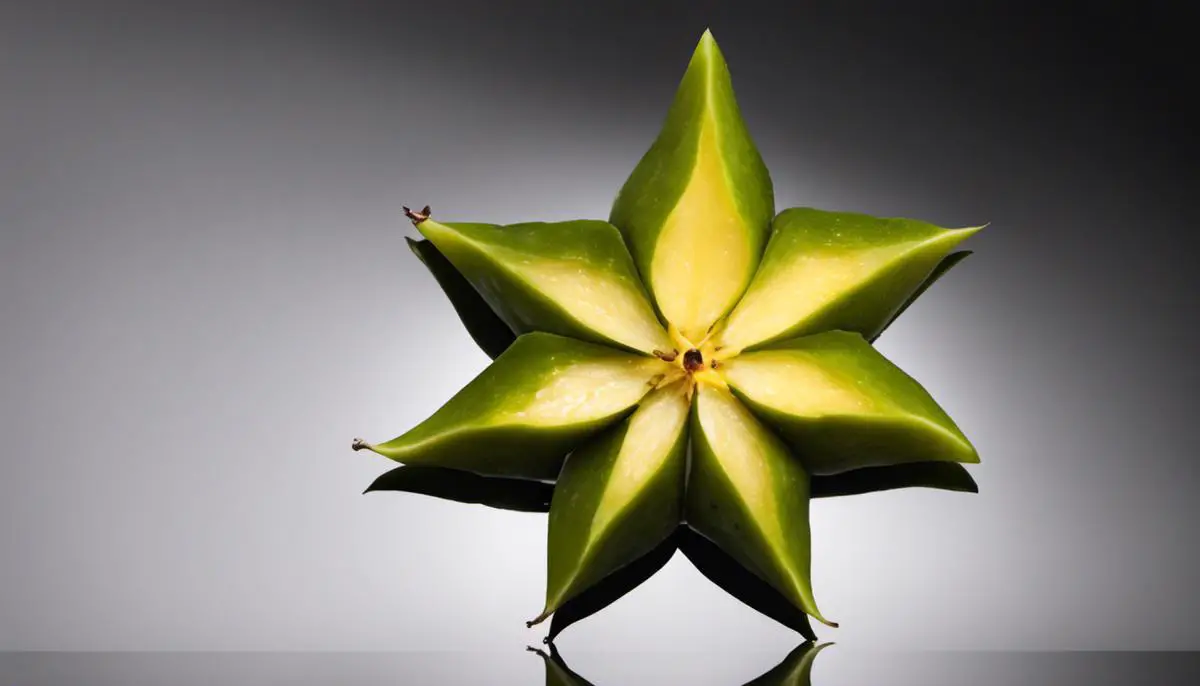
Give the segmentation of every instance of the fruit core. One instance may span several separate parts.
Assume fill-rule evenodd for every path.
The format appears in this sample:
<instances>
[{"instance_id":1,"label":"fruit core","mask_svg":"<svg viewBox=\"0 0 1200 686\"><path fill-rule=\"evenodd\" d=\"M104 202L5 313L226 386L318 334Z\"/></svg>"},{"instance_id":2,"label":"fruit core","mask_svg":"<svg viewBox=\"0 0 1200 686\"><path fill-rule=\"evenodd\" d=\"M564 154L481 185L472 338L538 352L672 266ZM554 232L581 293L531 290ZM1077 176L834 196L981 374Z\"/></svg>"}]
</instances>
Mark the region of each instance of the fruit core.
<instances>
[{"instance_id":1,"label":"fruit core","mask_svg":"<svg viewBox=\"0 0 1200 686\"><path fill-rule=\"evenodd\" d=\"M654 355L660 359L671 364L674 371L665 373L655 386L662 387L681 381L689 400L698 382L724 388L726 385L718 372L723 357L707 337L698 344L694 343L681 333L674 327L670 327L669 334L676 345L673 349L665 351L655 350Z\"/></svg>"}]
</instances>

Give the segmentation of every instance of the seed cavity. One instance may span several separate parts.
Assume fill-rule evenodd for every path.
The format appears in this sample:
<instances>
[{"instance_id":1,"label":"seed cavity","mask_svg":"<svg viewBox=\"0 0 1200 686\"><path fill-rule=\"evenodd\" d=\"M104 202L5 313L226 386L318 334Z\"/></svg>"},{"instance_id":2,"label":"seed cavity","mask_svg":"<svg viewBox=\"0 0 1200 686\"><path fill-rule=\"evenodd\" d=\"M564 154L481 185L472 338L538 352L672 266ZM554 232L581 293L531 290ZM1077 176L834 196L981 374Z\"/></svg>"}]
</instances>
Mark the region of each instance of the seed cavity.
<instances>
[{"instance_id":1,"label":"seed cavity","mask_svg":"<svg viewBox=\"0 0 1200 686\"><path fill-rule=\"evenodd\" d=\"M692 348L684 353L683 367L690 373L704 368L705 364L701 353L697 348Z\"/></svg>"}]
</instances>

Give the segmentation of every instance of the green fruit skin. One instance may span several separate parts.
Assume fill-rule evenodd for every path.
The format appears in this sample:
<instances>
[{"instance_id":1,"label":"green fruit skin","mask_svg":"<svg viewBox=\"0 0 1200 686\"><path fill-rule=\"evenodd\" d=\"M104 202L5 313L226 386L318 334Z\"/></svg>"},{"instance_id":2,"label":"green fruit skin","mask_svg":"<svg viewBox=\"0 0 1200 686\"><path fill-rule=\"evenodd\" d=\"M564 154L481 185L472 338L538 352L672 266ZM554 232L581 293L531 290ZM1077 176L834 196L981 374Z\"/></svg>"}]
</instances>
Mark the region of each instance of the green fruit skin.
<instances>
[{"instance_id":1,"label":"green fruit skin","mask_svg":"<svg viewBox=\"0 0 1200 686\"><path fill-rule=\"evenodd\" d=\"M613 478L617 458L624 443L631 419L627 419L570 455L555 486L549 517L548 574L546 610L550 612L589 588L611 573L648 553L674 532L681 520L686 462L687 424L683 425L660 468L646 478L634 499L618 516L584 556L593 519L609 481Z\"/></svg>"},{"instance_id":2,"label":"green fruit skin","mask_svg":"<svg viewBox=\"0 0 1200 686\"><path fill-rule=\"evenodd\" d=\"M746 239L751 242L753 254L760 255L766 241L774 208L774 193L769 173L746 127L736 101L727 64L710 32L706 31L692 57L659 134L619 191L608 219L625 235L641 274L648 276L661 230L688 185L695 162L703 120L710 110L717 130L719 150L738 212L748 230ZM753 274L746 274L747 284Z\"/></svg>"},{"instance_id":3,"label":"green fruit skin","mask_svg":"<svg viewBox=\"0 0 1200 686\"><path fill-rule=\"evenodd\" d=\"M824 369L833 370L849 384L856 384L872 398L885 400L890 407L885 415L827 415L820 417L801 417L789 414L760 402L729 378L731 391L761 419L778 431L811 475L831 475L854 469L933 461L979 463L978 453L954 422L921 385L880 354L857 333L834 331L772 344L768 350L795 351L809 359L817 358ZM923 423L920 418L931 421L950 435L940 432ZM750 358L755 353L745 353L741 358Z\"/></svg>"},{"instance_id":4,"label":"green fruit skin","mask_svg":"<svg viewBox=\"0 0 1200 686\"><path fill-rule=\"evenodd\" d=\"M515 341L516 335L449 260L429 241L406 238L412 251L431 273L450 301L468 333L485 354L494 360Z\"/></svg>"},{"instance_id":5,"label":"green fruit skin","mask_svg":"<svg viewBox=\"0 0 1200 686\"><path fill-rule=\"evenodd\" d=\"M767 582L798 608L824 622L812 599L809 514L810 486L808 474L778 438L764 431L759 453L770 472L770 486L779 509L779 521L782 528L785 550L772 551L772 544L762 533L735 486L722 469L720 459L707 439L699 418L699 397L693 400L691 419L691 445L692 463L688 478L685 500L686 521L689 526L712 541L744 567ZM787 561L801 577L794 584L779 558Z\"/></svg>"},{"instance_id":6,"label":"green fruit skin","mask_svg":"<svg viewBox=\"0 0 1200 686\"><path fill-rule=\"evenodd\" d=\"M826 251L832 248L849 251L870 249L904 242L934 239L882 270L880 274L774 336L747 346L747 350L761 348L773 342L826 331L839 330L858 332L868 339L876 337L949 252L980 228L947 229L922 221L899 218L882 218L859 213L825 211L811 208L791 208L780 212L773 222L771 236L751 289L759 282L768 280L775 269L787 266L797 254Z\"/></svg>"},{"instance_id":7,"label":"green fruit skin","mask_svg":"<svg viewBox=\"0 0 1200 686\"><path fill-rule=\"evenodd\" d=\"M385 443L370 447L376 452L404 464L421 464L465 470L484 475L542 479L553 479L557 477L567 453L589 437L623 418L635 404L611 415L559 426L491 426L488 420L506 406L523 405L541 388L555 369L564 369L581 362L619 360L646 365L658 361L547 333L529 333L523 335L488 367L427 419L406 433Z\"/></svg>"},{"instance_id":8,"label":"green fruit skin","mask_svg":"<svg viewBox=\"0 0 1200 686\"><path fill-rule=\"evenodd\" d=\"M432 221L421 222L417 227L447 258L505 323L518 334L538 331L547 332L631 350L628 346L592 329L572 316L569 303L555 302L503 266L501 259L485 250L494 246L538 258L575 262L583 268L609 274L645 301L647 315L654 322L654 313L633 261L618 230L610 224L597 220L574 220L561 222L530 222L503 226L471 223L440 224ZM664 330L661 344L666 347L670 345Z\"/></svg>"}]
</instances>

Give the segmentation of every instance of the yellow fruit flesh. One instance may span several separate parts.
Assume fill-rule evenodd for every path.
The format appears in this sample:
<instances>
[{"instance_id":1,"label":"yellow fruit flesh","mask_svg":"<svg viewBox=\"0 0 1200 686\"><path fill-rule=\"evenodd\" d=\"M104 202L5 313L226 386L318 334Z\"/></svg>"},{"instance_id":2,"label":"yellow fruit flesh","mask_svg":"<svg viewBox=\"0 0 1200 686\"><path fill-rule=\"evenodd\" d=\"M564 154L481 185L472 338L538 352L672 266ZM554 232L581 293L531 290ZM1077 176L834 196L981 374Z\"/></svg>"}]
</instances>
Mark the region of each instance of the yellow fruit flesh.
<instances>
[{"instance_id":1,"label":"yellow fruit flesh","mask_svg":"<svg viewBox=\"0 0 1200 686\"><path fill-rule=\"evenodd\" d=\"M697 408L704 435L716 456L720 457L721 464L746 506L762 515L759 523L769 541L782 541L782 537L774 492L770 484L770 472L757 451L757 433L763 431L756 420L729 393L701 385Z\"/></svg>"},{"instance_id":2,"label":"yellow fruit flesh","mask_svg":"<svg viewBox=\"0 0 1200 686\"><path fill-rule=\"evenodd\" d=\"M893 426L909 425L914 431L933 432L947 438L968 454L974 450L962 437L928 416L904 407L871 386L869 379L858 379L828 371L816 360L796 351L778 351L763 350L732 358L721 365L720 372L725 381L753 402L795 418L850 417L879 419Z\"/></svg>"},{"instance_id":3,"label":"yellow fruit flesh","mask_svg":"<svg viewBox=\"0 0 1200 686\"><path fill-rule=\"evenodd\" d=\"M634 499L642 487L663 465L685 427L689 406L683 392L682 384L676 384L655 392L645 399L632 417L610 477L593 520L589 536L589 546L601 537L607 528Z\"/></svg>"},{"instance_id":4,"label":"yellow fruit flesh","mask_svg":"<svg viewBox=\"0 0 1200 686\"><path fill-rule=\"evenodd\" d=\"M503 412L492 419L492 424L529 424L543 426L565 425L611 415L635 404L650 390L648 379L668 368L666 364L654 359L631 359L606 362L587 362L573 365L556 371L543 387L537 390L529 402L520 408Z\"/></svg>"},{"instance_id":5,"label":"yellow fruit flesh","mask_svg":"<svg viewBox=\"0 0 1200 686\"><path fill-rule=\"evenodd\" d=\"M720 369L729 383L752 396L756 401L795 416L811 416L870 413L876 410L876 405L868 395L860 391L855 382L829 373L814 362L807 362L803 356L791 351L785 353L762 351L751 355L736 357L725 362Z\"/></svg>"},{"instance_id":6,"label":"yellow fruit flesh","mask_svg":"<svg viewBox=\"0 0 1200 686\"><path fill-rule=\"evenodd\" d=\"M770 468L760 455L760 445L768 440L765 436L766 431L735 398L727 392L705 384L700 384L697 410L700 425L706 439L747 510L754 513L754 520L764 537L772 548L784 550L787 546L780 523L779 509L772 483Z\"/></svg>"},{"instance_id":7,"label":"yellow fruit flesh","mask_svg":"<svg viewBox=\"0 0 1200 686\"><path fill-rule=\"evenodd\" d=\"M720 469L746 517L745 523L757 530L762 543L752 543L753 537L743 530L736 538L765 554L764 563L774 567L773 571L762 570L774 578L770 582L801 605L806 612L823 623L836 626L819 614L808 578L807 533L803 545L805 550L801 555L796 548L799 533L794 518L808 516L797 511L796 488L807 489L797 478L807 479L779 439L753 416L746 407L725 390L703 383L698 385L697 416L699 428L715 462L706 463L706 469ZM743 544L726 540L736 546ZM728 539L729 531L722 535Z\"/></svg>"},{"instance_id":8,"label":"yellow fruit flesh","mask_svg":"<svg viewBox=\"0 0 1200 686\"><path fill-rule=\"evenodd\" d=\"M589 328L621 344L647 353L668 346L670 341L643 295L605 273L585 268L576 263L541 259L524 258L514 264L513 269L517 275L547 297L558 303L574 318Z\"/></svg>"},{"instance_id":9,"label":"yellow fruit flesh","mask_svg":"<svg viewBox=\"0 0 1200 686\"><path fill-rule=\"evenodd\" d=\"M756 280L724 322L718 344L731 354L753 345L778 337L873 279L892 266L903 262L913 254L941 241L960 242L964 236L957 233L946 233L930 239L898 243L875 248L844 250L810 250L794 255L788 263L775 267L767 277Z\"/></svg>"},{"instance_id":10,"label":"yellow fruit flesh","mask_svg":"<svg viewBox=\"0 0 1200 686\"><path fill-rule=\"evenodd\" d=\"M756 257L746 239L747 231L739 215L719 156L716 127L709 119L705 119L700 133L695 166L687 186L661 231L650 268L650 282L660 310L665 318L686 337L695 341L702 339L710 326L733 307L745 287Z\"/></svg>"}]
</instances>

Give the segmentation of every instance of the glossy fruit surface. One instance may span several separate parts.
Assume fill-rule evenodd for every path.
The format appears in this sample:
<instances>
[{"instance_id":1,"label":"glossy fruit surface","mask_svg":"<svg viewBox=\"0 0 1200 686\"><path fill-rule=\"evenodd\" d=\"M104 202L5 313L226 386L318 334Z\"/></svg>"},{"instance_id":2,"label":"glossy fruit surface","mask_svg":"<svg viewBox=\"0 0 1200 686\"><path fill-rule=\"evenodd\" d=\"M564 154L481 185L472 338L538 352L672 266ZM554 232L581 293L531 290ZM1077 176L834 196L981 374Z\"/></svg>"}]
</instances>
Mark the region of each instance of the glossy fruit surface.
<instances>
[{"instance_id":1,"label":"glossy fruit surface","mask_svg":"<svg viewBox=\"0 0 1200 686\"><path fill-rule=\"evenodd\" d=\"M710 32L698 44L659 134L618 193L608 220L490 224L442 222L423 211L404 210L425 239L409 243L440 284L473 338L494 362L425 421L385 443L354 443L405 465L381 477L368 491L403 491L521 511L549 513L547 583L543 606L529 624L552 617L550 637L613 602L646 579L679 550L707 577L756 609L812 639L808 618L836 627L818 608L811 582L810 500L915 486L960 491L977 490L962 465L980 461L973 445L927 391L870 345L905 308L968 253L954 249L980 228L951 229L916 220L796 207L775 213L773 184L734 99L731 74Z\"/></svg>"}]
</instances>

